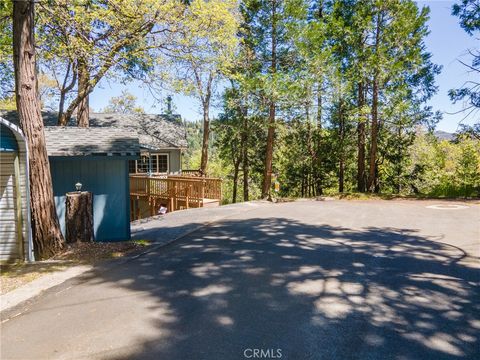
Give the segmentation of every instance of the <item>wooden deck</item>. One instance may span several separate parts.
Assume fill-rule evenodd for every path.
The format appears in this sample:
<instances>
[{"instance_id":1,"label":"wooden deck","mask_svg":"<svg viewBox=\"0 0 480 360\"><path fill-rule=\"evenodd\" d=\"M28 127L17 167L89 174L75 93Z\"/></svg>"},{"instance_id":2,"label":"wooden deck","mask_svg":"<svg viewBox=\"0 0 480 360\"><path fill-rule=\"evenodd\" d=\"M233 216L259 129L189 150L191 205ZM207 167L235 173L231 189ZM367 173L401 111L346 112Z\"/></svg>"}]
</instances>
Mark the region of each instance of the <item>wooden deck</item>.
<instances>
[{"instance_id":1,"label":"wooden deck","mask_svg":"<svg viewBox=\"0 0 480 360\"><path fill-rule=\"evenodd\" d=\"M222 180L217 178L213 178L171 175L163 176L130 175L130 197L131 221L151 216L157 215L161 206L165 206L169 212L191 208L219 206L222 196L221 188Z\"/></svg>"}]
</instances>

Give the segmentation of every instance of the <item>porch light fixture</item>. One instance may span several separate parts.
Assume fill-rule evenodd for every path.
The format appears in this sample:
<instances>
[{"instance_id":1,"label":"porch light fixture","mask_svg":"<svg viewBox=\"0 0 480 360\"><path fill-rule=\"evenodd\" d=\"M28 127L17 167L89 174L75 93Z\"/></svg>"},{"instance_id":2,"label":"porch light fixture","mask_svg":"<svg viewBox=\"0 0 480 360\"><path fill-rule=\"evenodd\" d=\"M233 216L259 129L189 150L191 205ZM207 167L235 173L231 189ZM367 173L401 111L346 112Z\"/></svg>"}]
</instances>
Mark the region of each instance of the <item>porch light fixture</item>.
<instances>
[{"instance_id":1,"label":"porch light fixture","mask_svg":"<svg viewBox=\"0 0 480 360\"><path fill-rule=\"evenodd\" d=\"M78 182L75 184L76 191L77 190L79 192L80 192L82 187L82 183Z\"/></svg>"}]
</instances>

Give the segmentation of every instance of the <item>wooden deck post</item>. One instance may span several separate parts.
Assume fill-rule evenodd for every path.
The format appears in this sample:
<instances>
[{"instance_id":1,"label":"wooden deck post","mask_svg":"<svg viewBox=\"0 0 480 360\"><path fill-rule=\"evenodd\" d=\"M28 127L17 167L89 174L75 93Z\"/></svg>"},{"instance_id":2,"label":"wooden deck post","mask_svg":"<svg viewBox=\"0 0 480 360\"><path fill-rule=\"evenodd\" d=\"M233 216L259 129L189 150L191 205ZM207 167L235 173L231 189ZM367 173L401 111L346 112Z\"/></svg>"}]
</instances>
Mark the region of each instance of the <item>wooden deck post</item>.
<instances>
[{"instance_id":1,"label":"wooden deck post","mask_svg":"<svg viewBox=\"0 0 480 360\"><path fill-rule=\"evenodd\" d=\"M175 181L174 191L174 195L173 193L174 199L174 210L178 210L178 189L177 184Z\"/></svg>"},{"instance_id":2,"label":"wooden deck post","mask_svg":"<svg viewBox=\"0 0 480 360\"><path fill-rule=\"evenodd\" d=\"M140 197L138 196L136 196L136 199L135 204L136 202L135 211L135 220L139 220L140 218Z\"/></svg>"},{"instance_id":3,"label":"wooden deck post","mask_svg":"<svg viewBox=\"0 0 480 360\"><path fill-rule=\"evenodd\" d=\"M169 211L171 212L175 211L174 204L174 190L172 187L169 191Z\"/></svg>"},{"instance_id":4,"label":"wooden deck post","mask_svg":"<svg viewBox=\"0 0 480 360\"><path fill-rule=\"evenodd\" d=\"M222 203L222 181L220 180L218 180L219 196L219 205L223 204Z\"/></svg>"},{"instance_id":5,"label":"wooden deck post","mask_svg":"<svg viewBox=\"0 0 480 360\"><path fill-rule=\"evenodd\" d=\"M130 197L130 221L133 221L134 219L134 199L131 195Z\"/></svg>"}]
</instances>

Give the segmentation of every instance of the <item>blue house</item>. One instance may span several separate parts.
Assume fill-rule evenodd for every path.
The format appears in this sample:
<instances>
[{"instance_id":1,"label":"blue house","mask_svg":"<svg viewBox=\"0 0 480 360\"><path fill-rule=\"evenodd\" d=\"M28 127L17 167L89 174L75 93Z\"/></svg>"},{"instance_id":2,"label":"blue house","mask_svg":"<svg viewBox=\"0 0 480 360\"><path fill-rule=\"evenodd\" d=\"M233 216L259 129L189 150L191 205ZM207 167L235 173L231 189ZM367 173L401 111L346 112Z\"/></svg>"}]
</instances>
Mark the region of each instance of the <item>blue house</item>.
<instances>
[{"instance_id":1,"label":"blue house","mask_svg":"<svg viewBox=\"0 0 480 360\"><path fill-rule=\"evenodd\" d=\"M95 127L89 128L46 126L45 135L51 171L56 208L63 234L65 235L65 208L66 192L76 191L75 184L82 183L82 191L91 191L93 195L94 232L96 241L120 241L130 239L129 160L139 159L140 149L137 133L123 129L108 127Z\"/></svg>"}]
</instances>

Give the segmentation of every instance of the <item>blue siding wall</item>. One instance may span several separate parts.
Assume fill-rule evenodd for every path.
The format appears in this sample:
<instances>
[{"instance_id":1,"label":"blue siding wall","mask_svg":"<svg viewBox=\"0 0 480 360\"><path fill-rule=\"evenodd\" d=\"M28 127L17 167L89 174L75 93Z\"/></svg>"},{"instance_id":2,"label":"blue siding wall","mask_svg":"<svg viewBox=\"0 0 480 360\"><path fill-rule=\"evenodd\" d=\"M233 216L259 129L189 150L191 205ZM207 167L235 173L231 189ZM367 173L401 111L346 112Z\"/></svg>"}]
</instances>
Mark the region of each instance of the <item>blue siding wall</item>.
<instances>
[{"instance_id":1,"label":"blue siding wall","mask_svg":"<svg viewBox=\"0 0 480 360\"><path fill-rule=\"evenodd\" d=\"M82 191L91 191L94 195L94 227L96 241L117 241L130 239L129 206L128 159L104 157L89 158L83 157L70 157L60 158L50 157L50 163L56 207L62 230L65 235L65 193L75 191L75 183L82 183Z\"/></svg>"}]
</instances>

